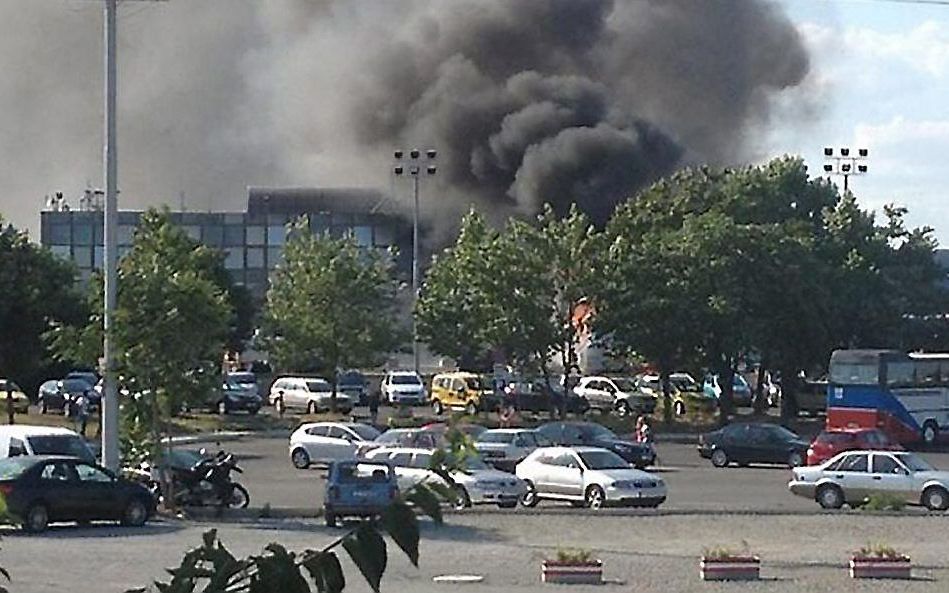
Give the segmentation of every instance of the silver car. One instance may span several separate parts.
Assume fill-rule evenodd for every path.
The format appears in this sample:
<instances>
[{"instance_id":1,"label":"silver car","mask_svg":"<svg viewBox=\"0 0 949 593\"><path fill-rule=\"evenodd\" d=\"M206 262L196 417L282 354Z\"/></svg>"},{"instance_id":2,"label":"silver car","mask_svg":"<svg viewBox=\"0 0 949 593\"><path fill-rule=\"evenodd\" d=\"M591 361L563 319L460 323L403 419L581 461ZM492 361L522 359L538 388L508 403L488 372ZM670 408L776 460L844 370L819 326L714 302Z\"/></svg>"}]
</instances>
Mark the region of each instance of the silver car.
<instances>
[{"instance_id":1,"label":"silver car","mask_svg":"<svg viewBox=\"0 0 949 593\"><path fill-rule=\"evenodd\" d=\"M909 452L877 451L848 451L839 454L821 465L795 468L788 488L794 494L816 500L823 508L836 509L844 505L859 506L870 496L876 494L888 494L898 497L909 504L921 505L931 510L942 511L949 508L949 472L937 470L917 455Z\"/></svg>"}]
</instances>

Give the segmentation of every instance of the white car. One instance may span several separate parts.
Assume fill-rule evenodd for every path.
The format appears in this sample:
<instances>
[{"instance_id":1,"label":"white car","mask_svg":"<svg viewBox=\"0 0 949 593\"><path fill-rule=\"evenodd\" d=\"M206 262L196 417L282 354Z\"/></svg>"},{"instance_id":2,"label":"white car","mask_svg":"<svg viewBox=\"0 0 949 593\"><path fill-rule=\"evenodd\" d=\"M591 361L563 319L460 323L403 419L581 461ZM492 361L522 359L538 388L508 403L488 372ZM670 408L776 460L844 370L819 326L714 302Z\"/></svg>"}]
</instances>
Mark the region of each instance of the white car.
<instances>
[{"instance_id":1,"label":"white car","mask_svg":"<svg viewBox=\"0 0 949 593\"><path fill-rule=\"evenodd\" d=\"M367 424L353 423L318 422L320 423L304 423L290 435L289 452L291 461L296 468L305 469L314 463L321 464L337 461L355 459L359 449L379 436L379 431Z\"/></svg>"},{"instance_id":2,"label":"white car","mask_svg":"<svg viewBox=\"0 0 949 593\"><path fill-rule=\"evenodd\" d=\"M477 504L495 504L502 508L513 508L526 491L525 483L512 474L489 468L480 458L468 458L466 470L451 472L457 496L454 507L458 510ZM429 469L433 450L402 447L384 447L369 452L365 458L375 461L386 461L394 466L400 490L405 491L420 482L445 482L437 474Z\"/></svg>"},{"instance_id":3,"label":"white car","mask_svg":"<svg viewBox=\"0 0 949 593\"><path fill-rule=\"evenodd\" d=\"M310 414L331 410L332 386L326 379L315 377L283 377L276 380L271 387L269 395L269 403L280 409L288 409L295 408L304 410ZM352 399L345 394L337 391L336 398L336 410L343 413L349 413L353 407Z\"/></svg>"},{"instance_id":4,"label":"white car","mask_svg":"<svg viewBox=\"0 0 949 593\"><path fill-rule=\"evenodd\" d=\"M592 409L608 412L616 412L622 416L627 416L644 414L648 415L654 412L657 400L655 395L639 390L633 380L625 378L597 376L582 377L573 392L587 401Z\"/></svg>"},{"instance_id":5,"label":"white car","mask_svg":"<svg viewBox=\"0 0 949 593\"><path fill-rule=\"evenodd\" d=\"M542 446L535 431L527 429L493 429L486 431L479 435L475 441L474 445L481 457L488 463L503 469L512 468L538 447ZM540 438L546 443L546 439Z\"/></svg>"},{"instance_id":6,"label":"white car","mask_svg":"<svg viewBox=\"0 0 949 593\"><path fill-rule=\"evenodd\" d=\"M533 507L542 499L569 501L575 507L585 506L595 510L608 505L657 507L665 501L667 492L664 480L654 475L634 468L616 454L608 450L594 447L549 447L537 449L516 467L516 475L526 482L528 490L522 500L524 506Z\"/></svg>"},{"instance_id":7,"label":"white car","mask_svg":"<svg viewBox=\"0 0 949 593\"><path fill-rule=\"evenodd\" d=\"M837 509L844 505L859 506L871 495L887 493L903 500L908 504L920 505L934 511L943 511L949 508L949 472L937 470L914 453L897 451L847 451L837 455L821 465L794 468L792 480L787 485L793 494L813 499L824 508Z\"/></svg>"},{"instance_id":8,"label":"white car","mask_svg":"<svg viewBox=\"0 0 949 593\"><path fill-rule=\"evenodd\" d=\"M381 384L382 400L392 404L423 404L427 399L427 393L422 380L418 374L412 371L394 371L386 374Z\"/></svg>"}]
</instances>

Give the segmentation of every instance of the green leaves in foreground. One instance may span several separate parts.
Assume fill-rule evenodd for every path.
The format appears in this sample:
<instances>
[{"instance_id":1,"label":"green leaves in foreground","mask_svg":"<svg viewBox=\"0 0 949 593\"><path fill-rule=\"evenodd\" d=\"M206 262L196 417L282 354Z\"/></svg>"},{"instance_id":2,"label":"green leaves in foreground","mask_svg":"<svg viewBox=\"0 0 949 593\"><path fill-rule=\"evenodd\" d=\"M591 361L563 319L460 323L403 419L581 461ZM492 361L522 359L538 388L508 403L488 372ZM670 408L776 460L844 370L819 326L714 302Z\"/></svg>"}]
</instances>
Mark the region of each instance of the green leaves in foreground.
<instances>
[{"instance_id":1,"label":"green leaves in foreground","mask_svg":"<svg viewBox=\"0 0 949 593\"><path fill-rule=\"evenodd\" d=\"M418 566L420 533L416 511L429 516L439 525L442 520L440 505L443 500L451 500L452 490L443 484L418 484L389 506L378 520L364 521L320 550L307 550L295 554L275 542L266 546L262 554L242 559L235 558L218 539L216 530L210 530L203 534L202 545L187 552L178 567L167 570L172 577L170 582L154 582L154 588L161 593L230 593L238 590L253 593L341 593L347 583L335 548L341 545L373 590L378 593L388 560L388 551L383 535L387 534L414 566ZM145 587L126 592L144 593ZM407 502L415 504L414 510ZM0 593L6 593L1 586Z\"/></svg>"}]
</instances>

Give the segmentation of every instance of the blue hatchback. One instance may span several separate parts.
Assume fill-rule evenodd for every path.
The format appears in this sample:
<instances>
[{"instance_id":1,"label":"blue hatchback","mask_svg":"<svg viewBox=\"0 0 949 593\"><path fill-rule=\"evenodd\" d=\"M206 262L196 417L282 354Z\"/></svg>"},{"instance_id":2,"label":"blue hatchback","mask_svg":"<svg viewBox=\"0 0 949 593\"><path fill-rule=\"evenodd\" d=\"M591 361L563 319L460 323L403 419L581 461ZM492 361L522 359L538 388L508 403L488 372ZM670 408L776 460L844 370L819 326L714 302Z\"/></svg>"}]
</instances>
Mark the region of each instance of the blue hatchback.
<instances>
[{"instance_id":1,"label":"blue hatchback","mask_svg":"<svg viewBox=\"0 0 949 593\"><path fill-rule=\"evenodd\" d=\"M324 517L328 526L335 527L338 519L345 517L377 517L391 504L398 494L396 475L391 465L385 463L365 461L339 461L331 464L327 480L324 507Z\"/></svg>"}]
</instances>

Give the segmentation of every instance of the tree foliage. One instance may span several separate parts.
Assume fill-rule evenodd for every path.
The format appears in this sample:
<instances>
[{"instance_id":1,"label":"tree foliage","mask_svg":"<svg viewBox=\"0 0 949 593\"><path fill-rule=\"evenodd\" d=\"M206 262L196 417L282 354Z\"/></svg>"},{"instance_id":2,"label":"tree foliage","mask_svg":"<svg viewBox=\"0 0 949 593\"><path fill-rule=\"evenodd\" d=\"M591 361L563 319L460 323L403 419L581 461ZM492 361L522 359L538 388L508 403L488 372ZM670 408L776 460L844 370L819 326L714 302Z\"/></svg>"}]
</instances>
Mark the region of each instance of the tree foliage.
<instances>
[{"instance_id":1,"label":"tree foliage","mask_svg":"<svg viewBox=\"0 0 949 593\"><path fill-rule=\"evenodd\" d=\"M321 372L332 382L335 402L337 369L375 364L379 356L404 343L404 335L395 322L395 297L397 285L393 272L391 254L360 248L353 237L334 238L328 235L311 233L304 217L290 225L283 263L272 274L263 321L263 340L269 352L280 368L287 370Z\"/></svg>"}]
</instances>

